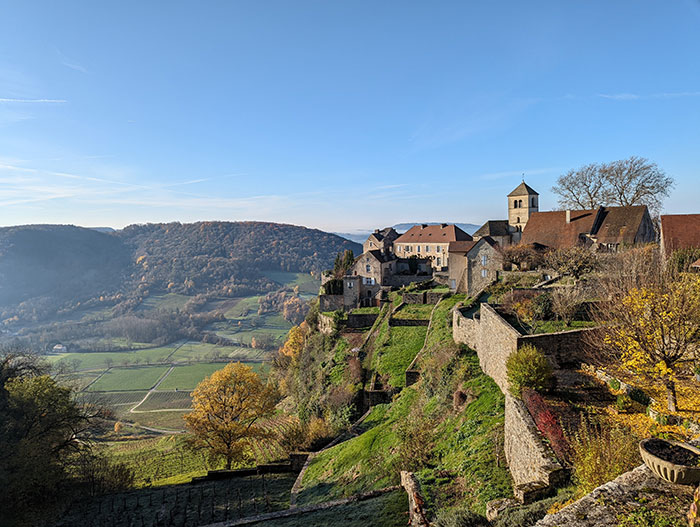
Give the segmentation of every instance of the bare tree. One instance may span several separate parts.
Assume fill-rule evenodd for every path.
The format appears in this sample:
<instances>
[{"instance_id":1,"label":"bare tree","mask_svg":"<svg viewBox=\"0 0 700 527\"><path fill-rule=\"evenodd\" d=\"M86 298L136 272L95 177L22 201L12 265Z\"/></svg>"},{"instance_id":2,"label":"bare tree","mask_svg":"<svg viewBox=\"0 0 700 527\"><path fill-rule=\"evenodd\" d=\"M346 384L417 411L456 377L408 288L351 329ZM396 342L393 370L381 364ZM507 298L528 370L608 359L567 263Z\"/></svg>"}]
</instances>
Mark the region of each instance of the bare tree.
<instances>
[{"instance_id":1,"label":"bare tree","mask_svg":"<svg viewBox=\"0 0 700 527\"><path fill-rule=\"evenodd\" d=\"M567 287L561 287L553 288L551 292L552 310L561 320L565 322L568 326L574 318L584 299L582 290L580 286L573 286Z\"/></svg>"},{"instance_id":2,"label":"bare tree","mask_svg":"<svg viewBox=\"0 0 700 527\"><path fill-rule=\"evenodd\" d=\"M625 160L617 161L601 166L610 194L610 205L626 206L635 205L646 205L654 215L660 211L663 198L668 196L674 184L674 180L670 177L654 163L644 158L633 156Z\"/></svg>"},{"instance_id":3,"label":"bare tree","mask_svg":"<svg viewBox=\"0 0 700 527\"><path fill-rule=\"evenodd\" d=\"M633 156L627 159L599 164L589 164L568 172L559 177L552 191L559 196L559 206L564 209L592 209L602 206L621 206L646 205L652 214L657 214L660 210L663 198L667 197L674 184L674 180L670 177L654 163L644 158Z\"/></svg>"},{"instance_id":4,"label":"bare tree","mask_svg":"<svg viewBox=\"0 0 700 527\"><path fill-rule=\"evenodd\" d=\"M558 178L557 183L551 190L559 196L559 206L563 209L593 209L610 202L610 192L599 164L588 164L577 169L573 169Z\"/></svg>"}]
</instances>

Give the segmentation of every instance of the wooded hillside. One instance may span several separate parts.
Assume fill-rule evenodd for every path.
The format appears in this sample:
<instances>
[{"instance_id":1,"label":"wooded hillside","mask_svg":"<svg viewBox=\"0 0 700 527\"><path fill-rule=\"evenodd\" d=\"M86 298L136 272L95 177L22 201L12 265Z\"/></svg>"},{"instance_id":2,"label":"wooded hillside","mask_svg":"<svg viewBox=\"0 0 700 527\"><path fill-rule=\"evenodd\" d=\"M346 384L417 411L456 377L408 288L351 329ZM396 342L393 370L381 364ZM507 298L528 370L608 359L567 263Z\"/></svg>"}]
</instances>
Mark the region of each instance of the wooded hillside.
<instances>
[{"instance_id":1,"label":"wooded hillside","mask_svg":"<svg viewBox=\"0 0 700 527\"><path fill-rule=\"evenodd\" d=\"M179 223L135 225L110 233L71 226L43 225L0 228L0 316L2 320L14 317L36 320L48 317L64 308L102 296L111 296L112 303L127 302L132 305L151 292L160 291L181 292L189 294L210 293L226 296L237 296L267 292L278 287L260 272L274 270L301 272L319 271L332 266L336 254L347 249L361 252L360 246L335 235L298 226L259 222L201 222L192 224Z\"/></svg>"}]
</instances>

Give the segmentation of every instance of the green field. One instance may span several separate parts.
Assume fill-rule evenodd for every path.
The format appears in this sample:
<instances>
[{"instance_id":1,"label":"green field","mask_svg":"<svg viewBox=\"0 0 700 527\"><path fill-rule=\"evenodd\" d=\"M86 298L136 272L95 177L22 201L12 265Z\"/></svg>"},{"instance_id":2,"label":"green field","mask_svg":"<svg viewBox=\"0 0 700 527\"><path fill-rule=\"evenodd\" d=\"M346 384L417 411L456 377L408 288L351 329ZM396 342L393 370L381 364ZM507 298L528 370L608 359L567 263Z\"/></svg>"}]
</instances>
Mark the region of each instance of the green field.
<instances>
[{"instance_id":1,"label":"green field","mask_svg":"<svg viewBox=\"0 0 700 527\"><path fill-rule=\"evenodd\" d=\"M435 305L425 304L409 304L404 306L394 314L394 318L403 319L422 319L426 320L430 319L431 313Z\"/></svg>"},{"instance_id":2,"label":"green field","mask_svg":"<svg viewBox=\"0 0 700 527\"><path fill-rule=\"evenodd\" d=\"M138 311L160 309L170 311L181 310L187 302L193 297L176 293L166 293L168 294L155 295L147 297L136 310Z\"/></svg>"},{"instance_id":3,"label":"green field","mask_svg":"<svg viewBox=\"0 0 700 527\"><path fill-rule=\"evenodd\" d=\"M385 345L375 350L374 361L376 371L381 375L388 375L388 381L391 386L400 387L405 386L405 371L423 346L427 332L427 326L396 326L390 328L389 337Z\"/></svg>"},{"instance_id":4,"label":"green field","mask_svg":"<svg viewBox=\"0 0 700 527\"><path fill-rule=\"evenodd\" d=\"M85 397L88 400L97 404L101 404L110 407L116 407L125 406L129 408L139 402L146 395L147 391L130 391L126 392L110 392L106 393L86 392L80 395ZM123 408L114 408L118 411L123 411Z\"/></svg>"},{"instance_id":5,"label":"green field","mask_svg":"<svg viewBox=\"0 0 700 527\"><path fill-rule=\"evenodd\" d=\"M107 362L110 360L112 365L117 366L125 364L123 363L132 364L141 363L141 364L165 362L169 356L176 348L178 344L171 344L167 346L143 349L121 352L94 352L66 353L51 355L46 357L49 362L53 363L60 360L75 361L79 362L78 369L82 370L97 369L103 369L107 367Z\"/></svg>"},{"instance_id":6,"label":"green field","mask_svg":"<svg viewBox=\"0 0 700 527\"><path fill-rule=\"evenodd\" d=\"M225 317L229 319L237 319L257 316L257 311L258 311L260 295L247 297L241 299L237 304L225 312Z\"/></svg>"},{"instance_id":7,"label":"green field","mask_svg":"<svg viewBox=\"0 0 700 527\"><path fill-rule=\"evenodd\" d=\"M116 391L147 390L153 387L162 376L168 371L169 367L165 366L135 366L137 367L119 368L113 368L108 371L96 382L90 386L89 391Z\"/></svg>"},{"instance_id":8,"label":"green field","mask_svg":"<svg viewBox=\"0 0 700 527\"><path fill-rule=\"evenodd\" d=\"M191 407L191 399L189 391L156 391L151 393L143 403L136 408L136 411L140 412L167 409L174 410L183 409L187 409Z\"/></svg>"},{"instance_id":9,"label":"green field","mask_svg":"<svg viewBox=\"0 0 700 527\"><path fill-rule=\"evenodd\" d=\"M206 377L211 375L212 373L225 367L226 363L225 362L213 363L195 364L183 366L176 366L160 385L158 390L192 390ZM263 373L268 369L263 363L248 363L256 372Z\"/></svg>"}]
</instances>

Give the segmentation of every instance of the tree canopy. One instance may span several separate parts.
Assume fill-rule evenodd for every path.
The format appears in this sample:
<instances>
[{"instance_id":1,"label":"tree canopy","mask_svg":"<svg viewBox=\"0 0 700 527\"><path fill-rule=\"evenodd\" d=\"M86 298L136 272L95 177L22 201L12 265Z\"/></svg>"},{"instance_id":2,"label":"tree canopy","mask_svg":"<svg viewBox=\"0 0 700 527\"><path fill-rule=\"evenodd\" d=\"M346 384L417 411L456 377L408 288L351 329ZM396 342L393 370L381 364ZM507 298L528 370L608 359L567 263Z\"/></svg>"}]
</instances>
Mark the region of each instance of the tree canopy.
<instances>
[{"instance_id":1,"label":"tree canopy","mask_svg":"<svg viewBox=\"0 0 700 527\"><path fill-rule=\"evenodd\" d=\"M675 181L654 163L644 158L633 156L626 159L605 163L593 163L569 171L558 178L556 185L552 187L552 191L559 196L558 205L563 209L592 209L602 206L621 206L646 205L653 214L659 213L664 198L668 196Z\"/></svg>"},{"instance_id":2,"label":"tree canopy","mask_svg":"<svg viewBox=\"0 0 700 527\"><path fill-rule=\"evenodd\" d=\"M229 364L203 380L192 393L192 411L184 416L187 429L192 433L191 442L193 447L207 450L211 458L225 460L226 468L230 469L234 461L246 461L249 456L251 442L269 437L271 433L260 424L263 419L272 415L275 409L276 395L274 388L263 383L259 376L250 367L239 362Z\"/></svg>"}]
</instances>

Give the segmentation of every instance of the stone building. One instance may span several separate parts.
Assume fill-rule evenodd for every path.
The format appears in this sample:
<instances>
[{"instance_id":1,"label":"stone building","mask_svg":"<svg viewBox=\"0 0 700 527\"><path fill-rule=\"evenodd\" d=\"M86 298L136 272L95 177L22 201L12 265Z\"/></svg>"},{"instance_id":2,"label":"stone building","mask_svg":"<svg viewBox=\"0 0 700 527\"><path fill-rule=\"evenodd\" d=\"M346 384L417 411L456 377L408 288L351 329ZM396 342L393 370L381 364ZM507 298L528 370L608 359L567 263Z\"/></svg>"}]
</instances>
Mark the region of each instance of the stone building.
<instances>
[{"instance_id":1,"label":"stone building","mask_svg":"<svg viewBox=\"0 0 700 527\"><path fill-rule=\"evenodd\" d=\"M393 253L393 243L399 236L396 230L392 227L381 229L376 229L363 244L363 254L373 250L378 250L384 253Z\"/></svg>"},{"instance_id":2,"label":"stone building","mask_svg":"<svg viewBox=\"0 0 700 527\"><path fill-rule=\"evenodd\" d=\"M539 211L539 194L523 181L523 182L507 195L508 220L489 220L474 233L474 239L489 237L503 247L513 244L517 244L521 240L522 233L532 214Z\"/></svg>"},{"instance_id":3,"label":"stone building","mask_svg":"<svg viewBox=\"0 0 700 527\"><path fill-rule=\"evenodd\" d=\"M614 252L623 247L652 242L656 241L656 232L646 206L612 207L601 207L593 210L532 212L522 235L522 244L538 244L550 249L569 248L575 246L583 246L595 251Z\"/></svg>"},{"instance_id":4,"label":"stone building","mask_svg":"<svg viewBox=\"0 0 700 527\"><path fill-rule=\"evenodd\" d=\"M662 256L664 259L670 257L673 252L680 249L693 248L700 248L700 214L677 214L673 215L661 215L660 241Z\"/></svg>"},{"instance_id":5,"label":"stone building","mask_svg":"<svg viewBox=\"0 0 700 527\"><path fill-rule=\"evenodd\" d=\"M478 240L452 242L449 246L449 286L452 292L465 293L470 296L475 294L498 279L498 274L502 267L502 259L496 242L489 237L483 237Z\"/></svg>"},{"instance_id":6,"label":"stone building","mask_svg":"<svg viewBox=\"0 0 700 527\"><path fill-rule=\"evenodd\" d=\"M448 268L448 249L450 243L460 241L471 241L472 237L454 224L442 224L438 225L430 225L424 224L414 226L394 241L394 253L401 258L417 257L430 260L433 269L440 271Z\"/></svg>"}]
</instances>

